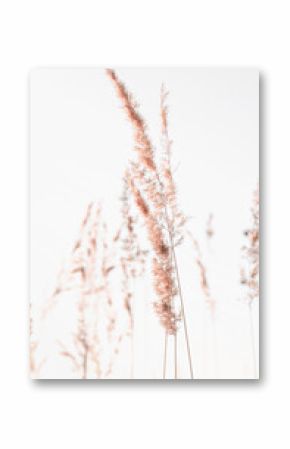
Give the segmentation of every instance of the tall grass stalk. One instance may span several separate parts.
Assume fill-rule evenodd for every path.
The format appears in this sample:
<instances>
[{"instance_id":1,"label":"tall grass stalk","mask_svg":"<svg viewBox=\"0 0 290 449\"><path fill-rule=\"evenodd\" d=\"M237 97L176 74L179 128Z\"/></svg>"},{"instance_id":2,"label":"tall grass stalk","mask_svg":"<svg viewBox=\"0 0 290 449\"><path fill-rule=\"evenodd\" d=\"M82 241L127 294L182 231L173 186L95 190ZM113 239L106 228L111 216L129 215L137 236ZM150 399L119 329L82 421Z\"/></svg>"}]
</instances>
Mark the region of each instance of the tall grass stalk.
<instances>
[{"instance_id":1,"label":"tall grass stalk","mask_svg":"<svg viewBox=\"0 0 290 449\"><path fill-rule=\"evenodd\" d=\"M137 206L143 216L154 254L153 261L153 273L154 287L159 300L155 304L155 310L166 332L171 335L177 334L177 322L179 318L174 309L174 297L178 294L180 300L181 316L184 328L190 372L190 377L193 378L193 373L189 339L182 292L175 251L175 246L181 242L182 238L179 234L185 219L177 208L175 187L169 162L169 156L171 144L168 138L167 121L167 109L165 105L166 92L161 93L162 134L165 141L165 156L162 161L161 170L157 167L153 145L148 135L146 123L139 113L137 105L132 96L113 70L108 69L107 73L115 87L134 132L135 150L137 154L137 162L131 161L130 166L130 187ZM174 350L177 355L177 343ZM163 358L166 362L166 353ZM162 373L166 371L165 366ZM178 369L175 368L175 375ZM177 360L174 365L177 366Z\"/></svg>"}]
</instances>

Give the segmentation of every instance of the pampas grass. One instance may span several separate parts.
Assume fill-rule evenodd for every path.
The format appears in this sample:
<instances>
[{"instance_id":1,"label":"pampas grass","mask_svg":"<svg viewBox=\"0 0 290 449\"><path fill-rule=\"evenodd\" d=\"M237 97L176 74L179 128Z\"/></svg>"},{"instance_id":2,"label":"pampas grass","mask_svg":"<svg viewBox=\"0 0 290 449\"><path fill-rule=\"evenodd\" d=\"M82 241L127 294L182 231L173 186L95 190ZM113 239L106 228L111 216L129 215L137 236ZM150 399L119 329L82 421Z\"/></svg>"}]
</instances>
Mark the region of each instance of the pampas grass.
<instances>
[{"instance_id":1,"label":"pampas grass","mask_svg":"<svg viewBox=\"0 0 290 449\"><path fill-rule=\"evenodd\" d=\"M244 263L241 269L240 282L244 289L245 293L243 299L248 306L249 314L250 339L251 343L252 360L254 377L257 378L257 361L254 336L253 314L252 307L253 303L259 299L259 187L253 192L253 197L251 211L251 227L244 232L246 242L242 248L242 256Z\"/></svg>"},{"instance_id":2,"label":"pampas grass","mask_svg":"<svg viewBox=\"0 0 290 449\"><path fill-rule=\"evenodd\" d=\"M88 369L89 357L91 356L99 374L99 362L97 359L95 349L97 337L91 335L87 318L90 300L93 295L98 300L98 294L103 288L98 288L96 268L97 263L98 239L98 234L101 211L101 208L91 203L88 207L84 218L81 224L80 234L73 248L65 278L66 283L62 283L61 287L57 291L58 295L65 291L74 291L79 298L77 304L77 330L73 334L74 352L67 350L60 341L61 351L61 355L71 360L75 369L80 373L81 378L86 379L88 374Z\"/></svg>"},{"instance_id":3,"label":"pampas grass","mask_svg":"<svg viewBox=\"0 0 290 449\"><path fill-rule=\"evenodd\" d=\"M66 261L59 272L52 293L42 309L43 321L54 308L66 313L67 323L59 314L58 330L51 334L44 344L57 342L57 360L52 360L51 370L60 363L72 370L78 378L113 378L118 371L132 379L149 373L145 360L148 352L153 360L157 359L157 366L150 367L152 378L184 377L186 368L189 378L194 379L190 337L187 328L193 317L186 312L179 268L179 252L177 247L183 243L185 235L190 236L195 251L188 256L194 259L193 267L197 275L197 282L190 284L191 271L191 261L186 259L182 266L184 278L188 277L187 301L201 297L208 315L198 304L188 303L188 310L201 310L204 318L204 329L211 329L207 316L211 318L213 361L217 373L217 347L215 326L216 294L209 282L209 265L204 260L203 247L192 234L186 231L187 219L180 206L172 159L173 144L170 134L169 110L168 106L169 94L164 85L161 86L159 110L156 114L160 121L160 141L155 147L148 131L147 120L141 115L139 106L130 92L113 69L108 69L106 73L116 92L128 122L133 131L132 150L122 180L122 189L119 214L120 221L107 225L106 214L117 219L116 211L106 211L113 203L106 204L104 209L92 201L88 206L80 225L79 233ZM245 244L242 249L243 263L240 280L244 290L244 300L249 309L251 347L254 372L256 378L256 361L252 305L258 300L259 288L259 194L258 189L254 195L251 227L244 232ZM39 337L34 335L34 321L30 319L30 371L34 377L38 376L41 365L36 359L39 347ZM213 214L209 214L203 234L209 250L214 236ZM193 331L194 341L199 343L199 316L197 312ZM204 354L211 347L204 332ZM148 310L147 300L152 302L152 308ZM139 295L139 287L143 288Z\"/></svg>"},{"instance_id":4,"label":"pampas grass","mask_svg":"<svg viewBox=\"0 0 290 449\"><path fill-rule=\"evenodd\" d=\"M121 240L121 253L120 262L122 273L122 292L124 304L124 307L128 315L129 323L128 335L130 338L131 353L130 370L130 377L134 379L134 303L135 297L134 286L136 279L140 277L144 274L145 268L147 251L143 250L140 245L136 229L138 222L138 216L133 211L131 201L132 198L130 186L130 175L126 171L123 181L123 193L121 198L122 204L122 208L121 213L122 217Z\"/></svg>"},{"instance_id":5,"label":"pampas grass","mask_svg":"<svg viewBox=\"0 0 290 449\"><path fill-rule=\"evenodd\" d=\"M158 300L153 305L166 334L165 341L165 354L167 349L167 335L177 335L178 322L181 318L184 326L190 374L193 379L192 362L182 293L175 250L175 246L182 241L178 235L184 221L184 217L177 209L176 192L171 169L170 158L171 143L168 136L167 117L167 109L165 102L167 95L163 87L161 94L161 114L163 146L163 158L160 170L156 162L154 148L148 135L146 123L139 112L137 104L125 86L119 79L114 70L108 69L107 74L114 84L117 94L121 101L124 110L132 126L137 160L130 162L129 184L133 196L146 225L148 237L154 252L152 263L153 283ZM181 315L175 312L175 299L178 294L180 299ZM177 362L175 354L175 377L177 377ZM163 362L166 363L166 355Z\"/></svg>"},{"instance_id":6,"label":"pampas grass","mask_svg":"<svg viewBox=\"0 0 290 449\"><path fill-rule=\"evenodd\" d=\"M218 347L217 343L216 320L216 301L213 297L208 278L208 271L204 261L201 249L197 239L195 239L191 232L188 232L188 235L193 244L195 266L198 272L201 291L203 296L205 305L210 314L210 319L212 331L211 333L212 337L212 345L214 364L215 373L216 379L218 376ZM212 233L209 238L207 231L208 227L206 229L206 233L208 240L214 234L212 226Z\"/></svg>"},{"instance_id":7,"label":"pampas grass","mask_svg":"<svg viewBox=\"0 0 290 449\"><path fill-rule=\"evenodd\" d=\"M110 376L112 369L113 361L117 355L120 339L116 329L116 317L110 285L110 275L116 269L110 247L118 242L120 234L116 234L109 246L106 226L101 217L101 206L91 203L88 207L81 224L79 236L74 246L66 268L63 272L62 281L57 287L52 298L59 297L64 293L70 292L73 297L77 298L76 309L77 318L76 329L72 334L73 342L73 348L69 349L59 340L60 354L71 362L74 369L84 379L88 378L88 373L94 371L97 378ZM111 354L107 369L101 366L101 345L98 333L99 317L94 315L99 313L101 308L106 312L102 319L106 321L105 326L108 348L111 348Z\"/></svg>"}]
</instances>

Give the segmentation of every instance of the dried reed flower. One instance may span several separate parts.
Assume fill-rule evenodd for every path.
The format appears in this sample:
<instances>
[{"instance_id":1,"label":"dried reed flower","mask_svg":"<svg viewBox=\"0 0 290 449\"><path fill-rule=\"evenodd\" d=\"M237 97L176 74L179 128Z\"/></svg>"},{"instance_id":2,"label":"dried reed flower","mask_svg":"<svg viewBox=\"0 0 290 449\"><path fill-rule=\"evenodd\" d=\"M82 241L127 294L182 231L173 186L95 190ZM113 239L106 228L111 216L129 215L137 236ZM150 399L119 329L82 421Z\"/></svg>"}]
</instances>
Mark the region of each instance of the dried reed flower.
<instances>
[{"instance_id":1,"label":"dried reed flower","mask_svg":"<svg viewBox=\"0 0 290 449\"><path fill-rule=\"evenodd\" d=\"M74 347L73 351L69 351L61 342L58 342L61 349L60 354L64 357L68 358L72 363L75 370L80 373L80 377L83 379L87 379L88 375L88 369L89 359L91 358L92 362L96 365L96 371L100 370L99 369L99 360L98 355L95 348L94 341L91 337L89 330L89 325L86 316L87 307L88 305L86 301L85 297L82 297L77 306L78 310L78 318L77 329L75 333L73 333L73 341Z\"/></svg>"},{"instance_id":2,"label":"dried reed flower","mask_svg":"<svg viewBox=\"0 0 290 449\"><path fill-rule=\"evenodd\" d=\"M172 313L172 299L177 293L175 285L172 281L173 274L172 271L172 265L171 263L166 266L165 262L164 264L160 263L160 259L154 258L153 261L153 275L155 291L156 291L160 299L160 301L154 304L156 312L157 312L160 318L160 321L166 330L168 334L175 334L177 330L177 322L180 318L176 313Z\"/></svg>"},{"instance_id":3,"label":"dried reed flower","mask_svg":"<svg viewBox=\"0 0 290 449\"><path fill-rule=\"evenodd\" d=\"M119 243L121 232L120 228L113 236L109 243L106 224L101 219L101 208L98 204L90 203L80 226L79 237L74 245L68 262L62 270L53 294L48 303L45 313L51 308L62 294L69 292L75 295L77 302L77 322L76 329L73 333L73 348L68 350L63 343L59 342L61 350L60 354L70 360L74 367L83 379L87 378L89 369L93 369L99 379L104 373L101 361L101 352L102 344L98 333L103 324L99 322L99 317L95 320L95 314L91 312L97 308L97 313L105 311L107 345L105 349L110 350L115 355L117 346L116 341L120 341L116 328L117 319L110 284L110 277L115 268L115 263L112 248ZM110 366L114 363L111 359Z\"/></svg>"},{"instance_id":4,"label":"dried reed flower","mask_svg":"<svg viewBox=\"0 0 290 449\"><path fill-rule=\"evenodd\" d=\"M161 179L163 195L165 199L166 209L166 218L173 247L175 247L183 242L184 235L184 231L183 229L186 222L186 216L179 210L177 199L177 189L173 178L172 163L172 141L169 137L168 126L168 107L166 103L168 93L163 84L161 88L160 103L161 126L162 142L162 148L161 173Z\"/></svg>"},{"instance_id":5,"label":"dried reed flower","mask_svg":"<svg viewBox=\"0 0 290 449\"><path fill-rule=\"evenodd\" d=\"M126 181L130 187L137 206L143 216L146 217L149 215L149 208L144 199L141 192L136 186L134 181L128 172L126 176Z\"/></svg>"},{"instance_id":6,"label":"dried reed flower","mask_svg":"<svg viewBox=\"0 0 290 449\"><path fill-rule=\"evenodd\" d=\"M143 275L145 270L145 258L147 251L141 249L136 229L138 222L138 215L133 210L133 203L135 202L137 209L141 210L142 215L147 216L148 212L147 206L132 180L128 171L126 171L123 180L123 193L121 199L122 203L122 207L121 211L122 215L121 240L121 252L120 263L122 274L122 291L124 306L129 318L129 328L126 335L130 337L131 347L131 355L130 376L134 379L134 320L133 303L135 290L134 286L137 278ZM120 342L124 337L125 335L120 335Z\"/></svg>"},{"instance_id":7,"label":"dried reed flower","mask_svg":"<svg viewBox=\"0 0 290 449\"><path fill-rule=\"evenodd\" d=\"M206 224L206 234L208 239L210 239L212 238L214 234L213 223L213 215L214 214L210 213Z\"/></svg>"},{"instance_id":8,"label":"dried reed flower","mask_svg":"<svg viewBox=\"0 0 290 449\"><path fill-rule=\"evenodd\" d=\"M116 318L115 311L113 305L113 300L111 291L110 286L110 280L109 278L111 273L115 268L112 258L112 254L109 254L109 250L107 232L107 225L103 222L103 237L102 244L103 250L101 266L101 271L103 287L104 292L105 296L107 309L108 319L107 329L108 337L109 341L111 341L115 328L116 324Z\"/></svg>"},{"instance_id":9,"label":"dried reed flower","mask_svg":"<svg viewBox=\"0 0 290 449\"><path fill-rule=\"evenodd\" d=\"M246 238L246 243L242 248L242 256L245 261L244 265L241 269L240 278L241 285L245 288L246 293L244 299L248 306L249 314L250 337L252 358L253 373L253 377L257 379L257 364L255 342L252 306L253 301L257 301L259 298L259 190L258 186L253 195L253 201L251 209L252 220L252 224L251 228L245 231L244 235Z\"/></svg>"},{"instance_id":10,"label":"dried reed flower","mask_svg":"<svg viewBox=\"0 0 290 449\"><path fill-rule=\"evenodd\" d=\"M115 72L111 69L106 69L107 74L113 82L115 86L118 95L122 102L125 111L131 124L132 124L134 131L135 148L138 153L141 160L145 167L152 171L156 170L154 159L153 149L149 138L147 135L146 125L144 120L138 111L138 104L134 100L131 94L127 90L125 86L118 78Z\"/></svg>"},{"instance_id":11,"label":"dried reed flower","mask_svg":"<svg viewBox=\"0 0 290 449\"><path fill-rule=\"evenodd\" d=\"M205 264L204 264L201 252L200 247L197 241L192 235L191 233L188 233L193 243L194 248L195 252L195 261L197 265L199 271L200 281L200 285L207 305L210 309L210 310L213 316L215 312L216 301L212 298L212 297L208 281L207 270Z\"/></svg>"},{"instance_id":12,"label":"dried reed flower","mask_svg":"<svg viewBox=\"0 0 290 449\"><path fill-rule=\"evenodd\" d=\"M133 297L133 293L131 285L132 281L144 273L146 251L141 249L135 229L138 221L138 217L133 215L132 208L130 204L130 198L129 193L132 192L137 205L141 210L142 214L146 216L148 213L147 207L142 197L139 197L139 193L136 189L132 180L128 172L126 172L123 181L122 210L122 237L121 241L122 245L121 249L122 253L120 262L123 275L123 286L124 306L128 313L130 320L130 328L133 329L133 321L131 301Z\"/></svg>"},{"instance_id":13,"label":"dried reed flower","mask_svg":"<svg viewBox=\"0 0 290 449\"><path fill-rule=\"evenodd\" d=\"M111 289L111 275L116 271L117 265L115 248L118 246L120 241L122 242L122 225L118 230L113 237L109 241L107 223L103 223L102 243L101 274L104 299L105 299L104 306L105 307L107 323L106 328L107 337L106 348L110 354L109 363L104 373L104 377L108 377L111 375L115 361L120 351L120 347L123 341L125 335L123 331L118 328L118 317L116 312L115 301Z\"/></svg>"},{"instance_id":14,"label":"dried reed flower","mask_svg":"<svg viewBox=\"0 0 290 449\"><path fill-rule=\"evenodd\" d=\"M32 378L36 378L38 375L40 371L46 360L46 358L41 359L43 360L38 361L36 356L37 350L39 346L39 341L36 335L35 334L34 326L35 322L35 318L33 316L32 309L33 311L32 303L30 303L29 306L29 364L30 374Z\"/></svg>"},{"instance_id":15,"label":"dried reed flower","mask_svg":"<svg viewBox=\"0 0 290 449\"><path fill-rule=\"evenodd\" d=\"M174 273L172 266L172 260L168 243L165 241L163 229L160 223L152 212L149 212L149 208L143 199L139 190L138 190L135 185L132 191L137 200L136 203L144 217L145 224L147 229L148 237L154 251L155 255L152 262L153 283L155 291L159 300L154 303L154 308L159 317L161 323L169 334L175 334L177 330L177 322L178 318L173 307L173 301L176 291ZM139 198L142 198L142 206L141 208ZM143 202L145 203L145 207L143 206ZM131 181L131 187L133 184Z\"/></svg>"},{"instance_id":16,"label":"dried reed flower","mask_svg":"<svg viewBox=\"0 0 290 449\"><path fill-rule=\"evenodd\" d=\"M107 70L107 73L113 82L124 109L133 128L134 134L135 147L138 157L138 163L131 162L130 167L130 173L127 172L128 184L129 185L136 204L142 215L146 226L149 240L155 253L153 264L153 274L155 291L158 297L158 301L154 305L156 311L160 318L161 323L170 334L175 333L177 329L176 326L177 318L173 306L173 295L176 291L172 267L172 259L169 249L168 236L166 240L166 221L164 201L164 197L158 169L155 162L153 146L148 136L146 123L138 111L138 107L132 96L127 90L125 86L118 78L113 70ZM167 294L163 293L165 288L168 288ZM163 284L163 289L158 287Z\"/></svg>"},{"instance_id":17,"label":"dried reed flower","mask_svg":"<svg viewBox=\"0 0 290 449\"><path fill-rule=\"evenodd\" d=\"M252 227L244 232L244 235L247 239L246 243L242 248L242 253L243 257L246 262L244 266L241 270L241 274L240 281L243 286L246 287L246 300L250 306L252 301L259 298L259 190L258 188L254 191L253 198L253 203L251 208L252 220Z\"/></svg>"},{"instance_id":18,"label":"dried reed flower","mask_svg":"<svg viewBox=\"0 0 290 449\"><path fill-rule=\"evenodd\" d=\"M79 235L72 249L70 257L68 261L61 269L57 277L56 287L43 308L42 317L45 318L50 310L55 306L60 295L81 287L84 282L88 285L88 289L92 292L98 293L98 287L95 283L96 279L95 273L96 267L97 237L97 229L101 210L100 206L93 203L90 203L87 208L84 218L81 223Z\"/></svg>"},{"instance_id":19,"label":"dried reed flower","mask_svg":"<svg viewBox=\"0 0 290 449\"><path fill-rule=\"evenodd\" d=\"M163 162L161 173L156 164L154 154L154 148L148 135L146 123L138 110L138 106L129 92L113 70L109 69L107 73L115 87L134 132L135 149L137 154L137 162L131 161L130 166L131 186L133 195L144 219L146 226L149 240L154 251L153 264L153 271L154 285L158 300L154 305L155 309L166 332L166 343L168 334L175 334L175 374L177 378L176 342L177 323L180 319L180 315L176 313L174 299L178 290L187 347L191 378L193 374L188 334L184 309L184 305L174 247L182 241L182 235L177 235L185 221L184 217L177 209L175 185L173 181L170 163L170 142L168 138L167 123L167 108L165 104L166 93L161 94L161 110L162 132L165 143L165 152L168 156Z\"/></svg>"},{"instance_id":20,"label":"dried reed flower","mask_svg":"<svg viewBox=\"0 0 290 449\"><path fill-rule=\"evenodd\" d=\"M68 265L64 273L62 283L57 289L57 295L69 291L74 291L79 297L77 304L78 322L77 329L73 336L75 352L69 351L60 343L62 349L61 355L68 358L72 361L75 368L80 372L83 379L87 378L89 356L98 367L99 363L96 357L95 340L89 331L89 325L86 318L86 314L89 306L90 297L97 295L102 291L103 287L97 284L97 237L101 212L101 208L91 203L88 207L84 218L81 224L80 235L73 248Z\"/></svg>"}]
</instances>

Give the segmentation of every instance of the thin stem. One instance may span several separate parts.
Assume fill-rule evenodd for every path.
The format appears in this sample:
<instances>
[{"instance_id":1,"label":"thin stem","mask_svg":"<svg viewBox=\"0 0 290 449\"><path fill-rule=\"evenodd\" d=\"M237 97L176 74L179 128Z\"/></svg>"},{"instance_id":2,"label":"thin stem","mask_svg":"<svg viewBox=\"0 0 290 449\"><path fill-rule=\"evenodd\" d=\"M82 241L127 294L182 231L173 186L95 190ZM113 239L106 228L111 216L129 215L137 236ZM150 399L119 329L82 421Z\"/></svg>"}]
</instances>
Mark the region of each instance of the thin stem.
<instances>
[{"instance_id":1,"label":"thin stem","mask_svg":"<svg viewBox=\"0 0 290 449\"><path fill-rule=\"evenodd\" d=\"M167 359L167 354L168 338L168 333L166 329L165 333L164 348L163 366L163 379L166 379L166 375Z\"/></svg>"},{"instance_id":2,"label":"thin stem","mask_svg":"<svg viewBox=\"0 0 290 449\"><path fill-rule=\"evenodd\" d=\"M219 375L218 350L217 338L216 319L214 313L215 312L211 312L211 316L212 334L212 345L214 361L214 364L215 378L219 379Z\"/></svg>"},{"instance_id":3,"label":"thin stem","mask_svg":"<svg viewBox=\"0 0 290 449\"><path fill-rule=\"evenodd\" d=\"M130 302L130 311L129 315L130 323L130 349L131 353L130 370L130 375L131 379L134 379L134 348L135 350L134 345L135 341L134 336L134 317L133 302L131 297Z\"/></svg>"},{"instance_id":4,"label":"thin stem","mask_svg":"<svg viewBox=\"0 0 290 449\"><path fill-rule=\"evenodd\" d=\"M172 230L168 214L167 204L164 193L163 184L157 172L157 177L162 190L163 201L165 210L165 215L168 232L170 241L171 251L171 258L174 262L177 281L180 300L181 306L181 310L185 335L189 366L191 379L194 379L193 373L191 353L190 349L188 333L186 320L185 313L184 304L178 267L177 260L175 252ZM166 150L167 159L167 163L171 173L171 167L170 146L168 133L167 126L165 126L163 132L166 142L167 152ZM174 356L175 364L174 362L175 370L175 380L177 377L177 332L175 332L174 347Z\"/></svg>"},{"instance_id":5,"label":"thin stem","mask_svg":"<svg viewBox=\"0 0 290 449\"><path fill-rule=\"evenodd\" d=\"M191 379L194 379L192 363L191 353L190 349L188 332L186 319L185 315L184 302L181 287L181 285L179 273L176 256L175 251L173 246L172 245L172 250L175 267L176 274L178 286L179 294L181 305L181 311L183 319L183 323L185 335L187 350L189 365Z\"/></svg>"},{"instance_id":6,"label":"thin stem","mask_svg":"<svg viewBox=\"0 0 290 449\"><path fill-rule=\"evenodd\" d=\"M131 378L134 379L136 369L135 362L135 346L136 342L135 335L135 304L133 296L131 296L130 301L130 316L131 336ZM132 277L131 279L131 292L132 290L133 292L136 287L136 279L135 281ZM128 280L130 286L130 279L129 281Z\"/></svg>"},{"instance_id":7,"label":"thin stem","mask_svg":"<svg viewBox=\"0 0 290 449\"><path fill-rule=\"evenodd\" d=\"M174 376L176 380L178 377L177 359L177 333L175 333L174 338Z\"/></svg>"},{"instance_id":8,"label":"thin stem","mask_svg":"<svg viewBox=\"0 0 290 449\"><path fill-rule=\"evenodd\" d=\"M134 379L134 343L133 332L131 332L131 336L130 340L131 344L131 358L130 375L131 379Z\"/></svg>"},{"instance_id":9,"label":"thin stem","mask_svg":"<svg viewBox=\"0 0 290 449\"><path fill-rule=\"evenodd\" d=\"M165 218L170 242L171 250L170 254L171 260L171 265L174 258L173 253L174 253L173 242L172 234L171 232L169 219L167 205L164 197L163 186L163 185L157 172L157 178L162 190L163 208L164 206ZM175 330L174 339L174 366L175 380L177 377L177 342L176 344L177 338L177 330ZM165 349L166 353L164 353L164 357L166 362L167 345L168 333L166 329L166 335L165 340L166 338ZM173 296L172 293L172 288L171 290L171 305L172 303Z\"/></svg>"},{"instance_id":10,"label":"thin stem","mask_svg":"<svg viewBox=\"0 0 290 449\"><path fill-rule=\"evenodd\" d=\"M88 354L88 349L89 348L85 347L83 358L83 379L87 379L87 370Z\"/></svg>"},{"instance_id":11,"label":"thin stem","mask_svg":"<svg viewBox=\"0 0 290 449\"><path fill-rule=\"evenodd\" d=\"M164 204L165 210L165 214L167 225L170 242L171 250L171 256L173 259L177 281L180 300L181 306L181 310L185 335L187 350L189 365L191 379L194 379L193 373L191 353L190 349L188 333L186 320L185 313L183 297L182 292L180 279L178 267L177 260L175 252L173 238L168 215L167 206L165 202ZM177 363L177 346L175 343L175 366Z\"/></svg>"},{"instance_id":12,"label":"thin stem","mask_svg":"<svg viewBox=\"0 0 290 449\"><path fill-rule=\"evenodd\" d=\"M253 304L249 303L249 313L250 331L251 346L252 360L253 368L254 378L257 378L256 359L255 341L254 336L254 327L252 309L252 305Z\"/></svg>"},{"instance_id":13,"label":"thin stem","mask_svg":"<svg viewBox=\"0 0 290 449\"><path fill-rule=\"evenodd\" d=\"M179 273L176 255L175 252L173 239L172 234L168 213L166 201L164 199L164 193L162 192L166 223L169 236L170 243L171 249L171 258L173 258L178 286L179 295L181 304L181 310L183 319L183 323L185 335L187 350L189 365L191 379L194 379L193 372L191 354L187 326L185 315L184 303L183 298ZM175 345L175 367L177 364L177 345ZM159 176L157 173L157 178L161 186L163 186Z\"/></svg>"}]
</instances>

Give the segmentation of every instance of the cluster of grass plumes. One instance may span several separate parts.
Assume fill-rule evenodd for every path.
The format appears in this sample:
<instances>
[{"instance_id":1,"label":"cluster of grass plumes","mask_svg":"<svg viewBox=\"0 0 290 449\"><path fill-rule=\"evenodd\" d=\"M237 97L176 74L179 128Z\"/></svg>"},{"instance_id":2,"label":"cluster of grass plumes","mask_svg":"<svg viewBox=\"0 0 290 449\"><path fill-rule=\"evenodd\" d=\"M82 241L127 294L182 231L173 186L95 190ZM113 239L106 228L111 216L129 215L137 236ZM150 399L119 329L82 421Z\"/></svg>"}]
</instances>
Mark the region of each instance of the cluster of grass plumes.
<instances>
[{"instance_id":1,"label":"cluster of grass plumes","mask_svg":"<svg viewBox=\"0 0 290 449\"><path fill-rule=\"evenodd\" d=\"M72 366L80 378L108 378L114 374L115 362L122 364L121 358L116 360L123 347L123 341L131 339L131 379L134 378L134 317L134 301L146 301L149 294L153 304L153 319L157 318L160 323L165 339L163 358L163 378L167 377L167 353L172 349L174 353L174 377L178 377L183 368L179 361L184 335L186 346L191 378L193 374L189 340L178 266L176 249L184 239L186 219L179 206L172 159L172 142L169 134L168 93L162 85L160 97L160 144L156 149L151 139L146 121L140 113L138 104L113 70L108 69L107 74L114 86L133 132L133 150L123 178L123 190L121 200L121 224L116 234L111 235L115 228L107 227L99 206L94 203L89 204L81 224L78 238L73 246L67 262L60 271L55 288L44 310L44 315L63 298L67 300L70 326L66 333L61 330L63 339L59 339L58 353ZM241 284L246 287L246 299L249 305L258 297L259 289L259 194L257 190L252 209L253 226L245 232L246 242L242 249L245 265L241 272ZM199 294L204 297L204 304L210 309L213 325L215 320L215 305L208 279L208 271L198 242L192 237L194 248L194 266L199 276ZM30 364L31 372L36 374L39 366L34 358L39 343L31 338ZM205 237L209 246L214 235L213 218L211 213L206 224ZM147 320L147 316L138 313L147 303L136 308L135 321ZM144 331L142 326L135 327L136 340L141 340L138 334ZM142 293L138 296L138 287L143 287ZM136 279L144 275L141 282ZM184 332L178 332L183 325ZM125 350L130 350L125 344Z\"/></svg>"},{"instance_id":2,"label":"cluster of grass plumes","mask_svg":"<svg viewBox=\"0 0 290 449\"><path fill-rule=\"evenodd\" d=\"M176 333L177 329L177 318L174 308L173 302L176 291L174 273L172 265L172 259L170 251L170 239L168 233L168 222L165 209L167 200L164 195L162 182L160 178L160 173L155 160L154 148L148 135L145 121L139 112L137 103L113 70L108 69L107 74L113 82L125 112L132 126L134 135L135 149L137 156L137 161L131 160L127 174L128 184L136 204L144 220L146 226L148 237L154 252L152 264L153 269L154 287L158 299L154 304L155 309L160 319L161 323L170 334Z\"/></svg>"},{"instance_id":3,"label":"cluster of grass plumes","mask_svg":"<svg viewBox=\"0 0 290 449\"><path fill-rule=\"evenodd\" d=\"M171 147L172 143L169 138L168 129L168 109L166 103L167 93L162 86L161 93L160 111L161 119L162 154L160 163L156 163L155 150L147 131L147 125L140 113L137 104L132 95L113 70L108 69L107 74L112 81L127 117L132 126L135 146L134 146L136 158L130 160L128 174L128 182L133 197L146 225L148 239L153 250L152 265L153 284L156 295L156 301L154 301L154 308L166 333L165 352L167 347L167 335L175 335L175 377L177 377L177 347L176 338L179 320L183 322L191 376L193 377L189 340L178 268L175 247L183 241L183 227L186 221L185 217L178 208L176 191L176 187L173 178L171 162ZM180 301L178 310L176 302L178 296Z\"/></svg>"},{"instance_id":4,"label":"cluster of grass plumes","mask_svg":"<svg viewBox=\"0 0 290 449\"><path fill-rule=\"evenodd\" d=\"M254 378L257 378L257 363L254 333L254 327L252 311L252 304L259 299L259 188L258 186L253 195L253 200L251 210L251 219L252 223L250 228L243 232L246 239L246 243L242 248L242 255L244 263L241 269L240 278L240 282L245 291L243 299L248 306L249 312L249 320L250 334L253 370Z\"/></svg>"},{"instance_id":5,"label":"cluster of grass plumes","mask_svg":"<svg viewBox=\"0 0 290 449\"><path fill-rule=\"evenodd\" d=\"M96 346L97 338L96 334L91 332L87 318L90 300L92 296L97 300L98 294L103 288L98 282L97 271L98 233L100 224L101 208L93 203L90 203L81 224L80 233L74 246L66 269L63 278L61 285L57 287L54 294L59 295L64 292L73 291L78 298L77 303L77 327L75 332L73 332L73 350L68 350L60 341L59 344L61 348L60 354L71 361L75 370L79 373L81 378L86 379L88 372L88 367L89 359L94 363L98 377L100 374L99 361L96 355Z\"/></svg>"},{"instance_id":6,"label":"cluster of grass plumes","mask_svg":"<svg viewBox=\"0 0 290 449\"><path fill-rule=\"evenodd\" d=\"M164 200L167 225L168 227L171 245L173 248L182 243L184 236L184 226L187 220L185 216L179 208L177 198L177 191L173 176L172 159L172 145L173 143L169 136L168 123L168 108L167 103L168 91L166 91L163 84L161 88L160 101L161 131L161 144L162 150L160 168L160 181L162 184L162 188Z\"/></svg>"},{"instance_id":7,"label":"cluster of grass plumes","mask_svg":"<svg viewBox=\"0 0 290 449\"><path fill-rule=\"evenodd\" d=\"M57 277L56 285L52 293L43 309L43 317L45 318L50 310L57 304L57 301L60 296L75 289L79 289L85 285L89 292L96 291L97 287L96 282L96 278L94 274L94 270L96 266L97 254L97 231L101 210L100 206L91 202L87 207L84 217L81 224L78 238L72 248L70 256L67 263L62 267Z\"/></svg>"},{"instance_id":8,"label":"cluster of grass plumes","mask_svg":"<svg viewBox=\"0 0 290 449\"><path fill-rule=\"evenodd\" d=\"M134 346L134 302L140 298L136 298L136 283L138 278L142 277L145 273L146 265L146 261L148 257L148 250L142 248L138 234L140 227L139 210L143 218L149 216L149 210L139 190L136 188L129 171L126 169L123 180L123 194L121 198L122 204L121 212L122 216L121 247L121 254L120 263L122 271L122 291L125 310L127 311L129 322L128 334L131 342L131 360L130 377L134 378L135 374L134 369L135 350Z\"/></svg>"},{"instance_id":9,"label":"cluster of grass plumes","mask_svg":"<svg viewBox=\"0 0 290 449\"><path fill-rule=\"evenodd\" d=\"M124 300L124 305L129 317L131 331L133 327L132 300L134 296L132 282L136 279L144 274L145 268L147 251L141 248L137 233L138 217L133 211L130 192L135 189L129 174L126 170L123 181L123 193L121 199L122 205L121 212L122 216L121 239L121 253L120 262L123 274L122 283L123 296ZM137 197L139 192L135 192L137 196L136 200L140 207L143 208L143 214L147 214L146 206L141 197Z\"/></svg>"},{"instance_id":10,"label":"cluster of grass plumes","mask_svg":"<svg viewBox=\"0 0 290 449\"><path fill-rule=\"evenodd\" d=\"M100 378L108 376L111 372L112 361L118 352L118 346L121 341L119 331L116 326L116 313L110 286L112 273L116 268L116 262L113 252L113 247L117 245L120 238L120 230L109 240L107 234L107 227L102 217L101 206L91 203L88 207L80 227L79 235L74 245L67 263L62 270L61 283L58 279L57 285L46 307L46 313L55 303L56 299L68 294L75 301L70 301L72 314L76 315L75 329L72 333L72 344L67 345L58 340L61 355L69 360L72 364L73 369L77 372L80 378L86 379L90 373L94 373L95 377ZM106 353L111 353L110 360L106 362L107 366L102 364L102 344L99 337L98 331L100 327L105 330L106 340L103 344L106 348ZM72 311L75 306L75 313Z\"/></svg>"},{"instance_id":11,"label":"cluster of grass plumes","mask_svg":"<svg viewBox=\"0 0 290 449\"><path fill-rule=\"evenodd\" d=\"M113 69L107 69L107 75L110 77L114 84L118 95L121 100L125 111L133 127L134 131L135 148L138 153L140 158L145 166L150 170L155 171L156 167L155 166L153 154L153 149L149 138L147 134L146 126L145 122L141 116L138 111L138 105L135 101L132 96L128 91L125 86L119 79Z\"/></svg>"},{"instance_id":12,"label":"cluster of grass plumes","mask_svg":"<svg viewBox=\"0 0 290 449\"><path fill-rule=\"evenodd\" d=\"M246 289L245 300L250 304L259 297L259 189L257 188L254 192L253 197L253 201L251 209L252 225L250 229L243 232L246 239L246 243L242 248L242 255L245 262L241 270L241 275L240 282Z\"/></svg>"}]
</instances>

